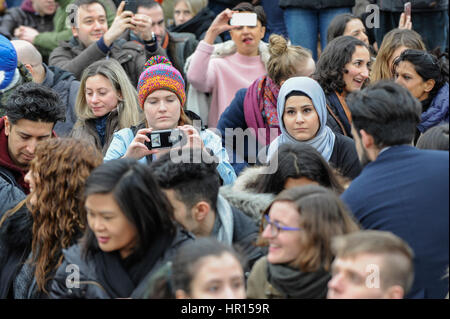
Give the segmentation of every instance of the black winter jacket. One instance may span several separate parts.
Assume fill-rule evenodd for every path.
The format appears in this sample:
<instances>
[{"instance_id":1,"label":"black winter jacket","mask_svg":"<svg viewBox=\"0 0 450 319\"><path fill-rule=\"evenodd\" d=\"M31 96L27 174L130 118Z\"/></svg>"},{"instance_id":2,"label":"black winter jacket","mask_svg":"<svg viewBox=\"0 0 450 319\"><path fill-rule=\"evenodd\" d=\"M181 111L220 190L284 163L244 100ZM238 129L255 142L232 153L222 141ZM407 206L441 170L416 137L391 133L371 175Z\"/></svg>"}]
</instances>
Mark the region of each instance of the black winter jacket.
<instances>
[{"instance_id":1,"label":"black winter jacket","mask_svg":"<svg viewBox=\"0 0 450 319\"><path fill-rule=\"evenodd\" d=\"M316 10L332 8L345 7L353 7L355 4L355 0L313 0L315 1L307 0L279 0L279 6L282 8L286 8L288 7L293 8L310 9L314 9Z\"/></svg>"},{"instance_id":2,"label":"black winter jacket","mask_svg":"<svg viewBox=\"0 0 450 319\"><path fill-rule=\"evenodd\" d=\"M258 237L259 229L256 224L252 219L236 208L232 206L234 228L233 233L233 245L239 246L245 257L246 255L247 263L245 270L246 272L250 272L255 262L264 255L264 251L259 247L255 245Z\"/></svg>"},{"instance_id":3,"label":"black winter jacket","mask_svg":"<svg viewBox=\"0 0 450 319\"><path fill-rule=\"evenodd\" d=\"M15 8L8 9L5 14L2 18L0 26L0 33L11 40L14 38L14 30L22 25L30 27L36 29L39 33L53 31L54 27L53 22L53 15L49 15L41 16L33 12L24 11L23 9L18 7L13 7Z\"/></svg>"},{"instance_id":4,"label":"black winter jacket","mask_svg":"<svg viewBox=\"0 0 450 319\"><path fill-rule=\"evenodd\" d=\"M54 90L58 93L65 108L65 122L57 122L54 128L54 130L58 136L63 137L69 135L77 119L75 111L75 104L78 91L80 86L80 82L76 80L75 76L71 73L63 70L55 66L48 67L47 65L43 64L46 74L44 81L42 84Z\"/></svg>"},{"instance_id":5,"label":"black winter jacket","mask_svg":"<svg viewBox=\"0 0 450 319\"><path fill-rule=\"evenodd\" d=\"M444 10L448 10L448 0L369 0L372 4L377 4L382 11L396 12L400 12L404 11L404 4L409 1L411 5L412 12L442 11Z\"/></svg>"},{"instance_id":6,"label":"black winter jacket","mask_svg":"<svg viewBox=\"0 0 450 319\"><path fill-rule=\"evenodd\" d=\"M32 235L32 217L27 208L24 205L21 209L11 216L6 219L0 229L0 298L13 298L13 283L20 270L22 265L26 260L31 251ZM4 199L1 200L3 208L4 206L11 206L7 208L12 208L21 200L25 197L24 193L20 199L19 197L17 202L9 202L9 205L3 205ZM0 177L0 189L4 187L2 185L3 181ZM3 216L3 210L1 216Z\"/></svg>"},{"instance_id":7,"label":"black winter jacket","mask_svg":"<svg viewBox=\"0 0 450 319\"><path fill-rule=\"evenodd\" d=\"M111 299L111 294L99 282L96 270L98 267L93 258L89 257L86 259L82 257L81 245L77 244L63 251L65 259L57 271L55 277L50 286L50 298L61 299L69 298L76 299ZM158 260L153 268L137 286L130 296L130 298L141 298L148 287L149 278L163 265L174 257L177 249L189 241L194 239L193 235L179 228L173 241L170 249L166 250L163 256ZM68 288L66 280L74 284ZM69 267L75 264L77 273L73 272L76 269ZM72 276L72 282L69 276Z\"/></svg>"}]
</instances>

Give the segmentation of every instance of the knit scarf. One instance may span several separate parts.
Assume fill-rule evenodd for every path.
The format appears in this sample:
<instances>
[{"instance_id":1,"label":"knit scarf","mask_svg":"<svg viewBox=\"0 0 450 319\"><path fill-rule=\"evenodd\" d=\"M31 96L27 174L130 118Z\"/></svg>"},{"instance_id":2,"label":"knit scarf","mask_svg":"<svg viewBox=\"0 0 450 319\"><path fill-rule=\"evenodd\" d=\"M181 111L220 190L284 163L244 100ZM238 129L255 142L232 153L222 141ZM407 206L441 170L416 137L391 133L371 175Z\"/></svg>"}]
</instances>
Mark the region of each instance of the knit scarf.
<instances>
[{"instance_id":1,"label":"knit scarf","mask_svg":"<svg viewBox=\"0 0 450 319\"><path fill-rule=\"evenodd\" d=\"M277 100L279 92L279 87L267 76L263 76L256 80L248 89L244 99L244 114L247 125L249 128L253 128L258 139L263 145L267 145L271 142L269 129L274 128L278 129L278 135L281 134L277 113ZM258 136L258 128L266 128L265 140L261 137Z\"/></svg>"},{"instance_id":2,"label":"knit scarf","mask_svg":"<svg viewBox=\"0 0 450 319\"><path fill-rule=\"evenodd\" d=\"M327 284L331 277L330 273L322 269L322 268L315 272L303 272L298 269L295 269L282 264L273 264L267 261L267 268L268 280L270 284L287 298L298 299L322 299L326 298L327 292Z\"/></svg>"},{"instance_id":3,"label":"knit scarf","mask_svg":"<svg viewBox=\"0 0 450 319\"><path fill-rule=\"evenodd\" d=\"M225 198L218 194L217 209L216 218L220 218L220 227L215 235L215 237L219 242L226 243L232 246L233 238L234 222L233 217L233 213L230 205Z\"/></svg>"},{"instance_id":4,"label":"knit scarf","mask_svg":"<svg viewBox=\"0 0 450 319\"><path fill-rule=\"evenodd\" d=\"M417 125L418 130L423 133L428 129L434 126L438 125L442 123L449 122L449 84L445 83L441 89L438 92L435 97L429 100L428 99L422 102L423 112L421 115L421 121L419 125Z\"/></svg>"}]
</instances>

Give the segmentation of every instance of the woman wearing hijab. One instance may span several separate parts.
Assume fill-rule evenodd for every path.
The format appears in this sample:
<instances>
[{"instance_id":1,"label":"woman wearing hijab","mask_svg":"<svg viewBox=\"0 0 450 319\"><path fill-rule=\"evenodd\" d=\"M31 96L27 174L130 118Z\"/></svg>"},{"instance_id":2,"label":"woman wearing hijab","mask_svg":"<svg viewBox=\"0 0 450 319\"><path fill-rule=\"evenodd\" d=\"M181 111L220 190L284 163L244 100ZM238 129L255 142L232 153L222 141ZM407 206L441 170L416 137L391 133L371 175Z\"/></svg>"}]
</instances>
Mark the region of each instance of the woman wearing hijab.
<instances>
[{"instance_id":1,"label":"woman wearing hijab","mask_svg":"<svg viewBox=\"0 0 450 319\"><path fill-rule=\"evenodd\" d=\"M278 149L280 145L288 143L305 143L314 147L324 158L328 162L344 176L353 179L360 174L361 168L355 146L354 141L351 139L338 133L334 133L326 124L327 118L326 98L322 89L316 81L307 77L295 77L287 80L281 87L277 102L277 111L281 133L270 145L268 151L268 158L272 158L272 156Z\"/></svg>"}]
</instances>

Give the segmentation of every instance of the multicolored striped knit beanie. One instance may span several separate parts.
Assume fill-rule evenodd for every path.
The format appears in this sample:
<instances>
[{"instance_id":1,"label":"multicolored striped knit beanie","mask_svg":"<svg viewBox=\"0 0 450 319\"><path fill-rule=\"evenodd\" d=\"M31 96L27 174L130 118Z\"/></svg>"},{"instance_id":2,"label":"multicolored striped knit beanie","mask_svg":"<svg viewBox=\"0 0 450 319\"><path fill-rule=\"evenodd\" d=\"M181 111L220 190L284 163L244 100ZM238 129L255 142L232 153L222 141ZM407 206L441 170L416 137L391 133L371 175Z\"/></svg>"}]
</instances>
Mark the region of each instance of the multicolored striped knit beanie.
<instances>
[{"instance_id":1,"label":"multicolored striped knit beanie","mask_svg":"<svg viewBox=\"0 0 450 319\"><path fill-rule=\"evenodd\" d=\"M144 108L144 103L149 94L157 90L163 89L168 90L176 94L181 103L181 107L183 107L186 101L185 86L184 80L181 74L177 69L173 67L171 62L166 57L157 55L149 59L145 64L143 73L141 73L138 84L138 93L139 103L142 109Z\"/></svg>"}]
</instances>

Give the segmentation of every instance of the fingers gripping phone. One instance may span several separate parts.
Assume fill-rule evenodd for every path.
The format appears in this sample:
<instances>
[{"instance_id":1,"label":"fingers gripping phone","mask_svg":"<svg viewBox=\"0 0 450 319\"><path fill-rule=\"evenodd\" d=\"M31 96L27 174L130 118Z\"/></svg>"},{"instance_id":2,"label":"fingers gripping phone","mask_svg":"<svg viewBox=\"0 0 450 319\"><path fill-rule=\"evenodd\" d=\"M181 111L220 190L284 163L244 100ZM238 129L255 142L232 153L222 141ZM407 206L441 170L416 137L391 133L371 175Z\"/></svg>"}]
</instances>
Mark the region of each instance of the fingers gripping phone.
<instances>
[{"instance_id":1,"label":"fingers gripping phone","mask_svg":"<svg viewBox=\"0 0 450 319\"><path fill-rule=\"evenodd\" d=\"M407 16L411 17L411 2L408 2L404 4L404 11L406 16L409 17Z\"/></svg>"},{"instance_id":2,"label":"fingers gripping phone","mask_svg":"<svg viewBox=\"0 0 450 319\"><path fill-rule=\"evenodd\" d=\"M231 18L230 21L230 25L235 26L256 26L257 24L257 14L255 13L234 13Z\"/></svg>"},{"instance_id":3,"label":"fingers gripping phone","mask_svg":"<svg viewBox=\"0 0 450 319\"><path fill-rule=\"evenodd\" d=\"M130 11L134 13L138 12L137 11L137 0L125 0L124 12L125 11Z\"/></svg>"},{"instance_id":4,"label":"fingers gripping phone","mask_svg":"<svg viewBox=\"0 0 450 319\"><path fill-rule=\"evenodd\" d=\"M150 142L145 142L145 144L149 150L154 149L166 148L170 148L176 144L183 141L185 135L181 130L177 129L160 130L145 134L150 138Z\"/></svg>"}]
</instances>

